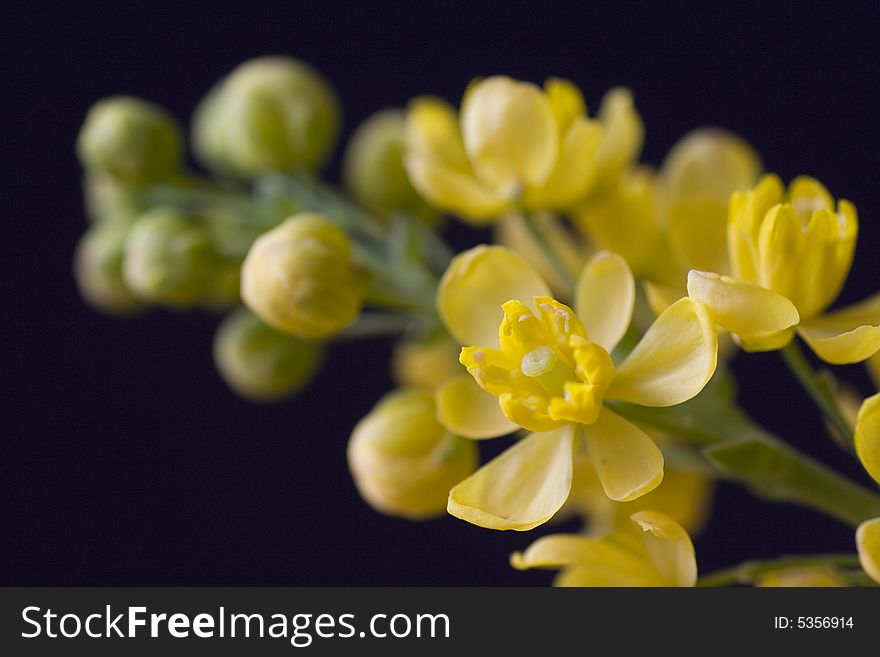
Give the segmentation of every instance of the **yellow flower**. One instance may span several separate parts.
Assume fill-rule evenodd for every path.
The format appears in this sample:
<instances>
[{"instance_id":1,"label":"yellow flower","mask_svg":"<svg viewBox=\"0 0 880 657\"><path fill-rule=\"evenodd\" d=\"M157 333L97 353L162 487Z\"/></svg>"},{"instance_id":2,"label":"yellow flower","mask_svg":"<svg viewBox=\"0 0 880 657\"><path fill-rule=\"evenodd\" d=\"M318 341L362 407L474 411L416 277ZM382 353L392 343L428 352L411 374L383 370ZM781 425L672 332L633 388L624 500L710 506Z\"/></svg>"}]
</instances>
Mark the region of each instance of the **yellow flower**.
<instances>
[{"instance_id":1,"label":"yellow flower","mask_svg":"<svg viewBox=\"0 0 880 657\"><path fill-rule=\"evenodd\" d=\"M855 206L845 200L840 200L835 211L833 198L817 180L805 177L794 179L786 193L778 176L766 175L753 190L735 194L731 197L728 230L728 247L733 269L733 277L693 270L688 274L688 294L709 306L718 324L735 334L743 347L750 351L763 351L781 348L790 342L796 330L822 360L835 364L860 362L880 350L880 293L854 306L822 315L839 294L851 266L858 228Z\"/></svg>"},{"instance_id":2,"label":"yellow flower","mask_svg":"<svg viewBox=\"0 0 880 657\"><path fill-rule=\"evenodd\" d=\"M838 574L833 570L825 566L809 566L807 567L793 567L762 574L754 584L759 587L845 587L849 586L849 581Z\"/></svg>"},{"instance_id":3,"label":"yellow flower","mask_svg":"<svg viewBox=\"0 0 880 657\"><path fill-rule=\"evenodd\" d=\"M361 496L372 507L386 514L413 519L421 519L440 515L444 510L449 489L475 469L478 462L476 444L452 434L437 422L434 399L430 392L410 389L398 389L385 397L358 424L351 435L347 452L349 467Z\"/></svg>"},{"instance_id":4,"label":"yellow flower","mask_svg":"<svg viewBox=\"0 0 880 657\"><path fill-rule=\"evenodd\" d=\"M630 516L632 522L622 526L603 538L561 534L545 536L534 543L524 552L511 555L511 565L518 570L537 568L563 569L553 584L557 586L641 587L691 587L697 582L697 566L693 545L686 531L666 514L653 511L641 511Z\"/></svg>"},{"instance_id":5,"label":"yellow flower","mask_svg":"<svg viewBox=\"0 0 880 657\"><path fill-rule=\"evenodd\" d=\"M856 452L866 471L880 484L880 392L864 400L860 409L855 431L855 444ZM866 573L880 584L880 517L863 522L856 530L856 543L861 564Z\"/></svg>"},{"instance_id":6,"label":"yellow flower","mask_svg":"<svg viewBox=\"0 0 880 657\"><path fill-rule=\"evenodd\" d=\"M642 141L642 125L628 92L620 89L608 93L596 120L587 118L585 105L579 90L569 81L549 78L543 90L535 85L496 75L472 84L465 93L459 118L453 108L438 98L423 97L414 100L409 107L406 129L407 150L406 167L414 187L432 204L477 224L486 224L513 209L558 209L568 207L636 157Z\"/></svg>"},{"instance_id":7,"label":"yellow flower","mask_svg":"<svg viewBox=\"0 0 880 657\"><path fill-rule=\"evenodd\" d=\"M345 233L320 214L303 213L289 218L277 227L261 235L253 244L241 268L241 296L246 305L264 321L278 330L307 339L321 339L335 335L359 315L365 291L362 274L354 263L351 245Z\"/></svg>"},{"instance_id":8,"label":"yellow flower","mask_svg":"<svg viewBox=\"0 0 880 657\"><path fill-rule=\"evenodd\" d=\"M437 391L438 418L455 433L476 439L499 436L521 427L532 432L450 491L448 511L458 517L487 528L528 530L549 520L567 499L571 485L574 450L585 448L609 497L621 501L634 499L657 487L663 476L663 455L648 435L603 405L606 398L651 406L670 406L684 402L699 393L714 373L717 359L717 337L707 309L690 299L682 299L661 315L626 359L616 368L609 354L629 326L635 298L634 276L620 256L603 252L594 257L581 272L576 291L576 312L550 297L544 281L521 256L506 248L480 246L456 256L439 284L437 308L450 333L463 344L478 345L463 348L460 359L480 388L456 378Z\"/></svg>"}]
</instances>

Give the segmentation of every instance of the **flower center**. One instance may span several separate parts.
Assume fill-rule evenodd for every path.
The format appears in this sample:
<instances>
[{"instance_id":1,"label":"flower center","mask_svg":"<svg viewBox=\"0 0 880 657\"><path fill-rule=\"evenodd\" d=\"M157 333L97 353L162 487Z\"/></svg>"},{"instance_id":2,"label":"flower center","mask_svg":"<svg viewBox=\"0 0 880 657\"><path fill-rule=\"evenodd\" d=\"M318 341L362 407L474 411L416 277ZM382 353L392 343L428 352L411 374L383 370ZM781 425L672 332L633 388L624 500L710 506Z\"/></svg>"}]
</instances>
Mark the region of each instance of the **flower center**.
<instances>
[{"instance_id":1,"label":"flower center","mask_svg":"<svg viewBox=\"0 0 880 657\"><path fill-rule=\"evenodd\" d=\"M555 351L548 346L540 346L522 356L520 367L523 374L536 380L549 394L561 397L565 396L565 383L578 380L574 370L559 359Z\"/></svg>"},{"instance_id":2,"label":"flower center","mask_svg":"<svg viewBox=\"0 0 880 657\"><path fill-rule=\"evenodd\" d=\"M609 355L602 347L591 342L581 322L570 308L549 297L535 297L533 309L516 299L503 304L504 317L499 332L500 348L470 347L463 348L460 360L484 390L498 396L500 405L506 416L524 428L534 431L546 431L570 422L589 424L595 421L601 409L605 394L614 374L614 367Z\"/></svg>"}]
</instances>

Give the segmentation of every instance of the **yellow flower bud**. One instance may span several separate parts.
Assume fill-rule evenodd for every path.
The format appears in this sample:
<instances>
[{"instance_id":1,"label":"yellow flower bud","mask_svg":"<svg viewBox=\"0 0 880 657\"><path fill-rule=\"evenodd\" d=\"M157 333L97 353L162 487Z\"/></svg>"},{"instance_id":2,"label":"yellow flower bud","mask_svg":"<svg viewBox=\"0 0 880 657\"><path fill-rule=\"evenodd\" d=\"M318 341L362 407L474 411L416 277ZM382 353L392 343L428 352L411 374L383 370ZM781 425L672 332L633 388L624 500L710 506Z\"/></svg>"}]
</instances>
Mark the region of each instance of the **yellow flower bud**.
<instances>
[{"instance_id":1,"label":"yellow flower bud","mask_svg":"<svg viewBox=\"0 0 880 657\"><path fill-rule=\"evenodd\" d=\"M332 89L316 71L302 62L287 57L263 57L243 63L218 84L201 103L194 114L192 130L196 155L207 167L220 172L245 177L251 177L273 171L315 170L325 162L336 139L340 122L338 101Z\"/></svg>"},{"instance_id":2,"label":"yellow flower bud","mask_svg":"<svg viewBox=\"0 0 880 657\"><path fill-rule=\"evenodd\" d=\"M365 291L363 273L355 266L349 241L345 233L327 219L317 214L303 213L290 218L277 227L259 237L252 246L243 264L241 293L245 304L266 322L281 331L305 338L318 339L331 337L352 322L359 315Z\"/></svg>"},{"instance_id":3,"label":"yellow flower bud","mask_svg":"<svg viewBox=\"0 0 880 657\"><path fill-rule=\"evenodd\" d=\"M322 354L320 346L277 331L264 323L247 309L240 308L226 317L219 327L214 340L214 357L217 367L226 383L240 395L255 401L274 401L291 396L303 389L311 380L319 368Z\"/></svg>"},{"instance_id":4,"label":"yellow flower bud","mask_svg":"<svg viewBox=\"0 0 880 657\"><path fill-rule=\"evenodd\" d=\"M213 306L216 302L216 274L228 271L230 264L219 255L209 233L191 217L171 208L157 207L138 216L127 239L123 272L125 283L141 299L160 305L178 308L190 307L206 300Z\"/></svg>"},{"instance_id":5,"label":"yellow flower bud","mask_svg":"<svg viewBox=\"0 0 880 657\"><path fill-rule=\"evenodd\" d=\"M81 239L77 248L74 260L74 275L81 294L86 301L97 309L114 314L126 315L139 311L144 307L124 283L122 272L126 238L128 233L128 225L120 223L103 223L91 227Z\"/></svg>"},{"instance_id":6,"label":"yellow flower bud","mask_svg":"<svg viewBox=\"0 0 880 657\"><path fill-rule=\"evenodd\" d=\"M392 358L392 372L394 380L398 385L429 390L434 390L451 378L463 374L464 370L458 361L460 348L446 333L428 340L417 342L402 342L395 347Z\"/></svg>"},{"instance_id":7,"label":"yellow flower bud","mask_svg":"<svg viewBox=\"0 0 880 657\"><path fill-rule=\"evenodd\" d=\"M78 136L77 151L80 161L88 170L110 176L129 184L140 184L165 178L177 172L182 158L182 138L177 124L162 108L142 100L130 97L111 97L95 104L89 111Z\"/></svg>"},{"instance_id":8,"label":"yellow flower bud","mask_svg":"<svg viewBox=\"0 0 880 657\"><path fill-rule=\"evenodd\" d=\"M405 114L403 110L387 109L378 112L369 117L360 125L352 136L346 148L343 163L343 175L346 187L351 195L366 208L380 217L384 217L395 211L407 212L427 218L436 215L421 198L411 184L403 164L405 145Z\"/></svg>"},{"instance_id":9,"label":"yellow flower bud","mask_svg":"<svg viewBox=\"0 0 880 657\"><path fill-rule=\"evenodd\" d=\"M411 389L400 389L384 397L355 427L348 446L348 463L356 485L365 501L380 512L412 519L425 519L445 513L449 489L473 472L478 462L476 443L450 433L437 421L434 397L430 392Z\"/></svg>"}]
</instances>

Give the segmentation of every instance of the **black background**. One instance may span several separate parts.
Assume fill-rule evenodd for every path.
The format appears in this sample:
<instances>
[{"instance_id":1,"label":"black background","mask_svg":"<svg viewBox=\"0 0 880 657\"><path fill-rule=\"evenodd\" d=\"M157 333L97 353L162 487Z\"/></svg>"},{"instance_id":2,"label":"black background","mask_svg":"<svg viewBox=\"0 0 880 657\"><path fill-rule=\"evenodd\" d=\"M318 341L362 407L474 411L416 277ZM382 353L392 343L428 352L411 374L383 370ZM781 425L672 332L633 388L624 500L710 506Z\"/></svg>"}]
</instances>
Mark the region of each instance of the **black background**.
<instances>
[{"instance_id":1,"label":"black background","mask_svg":"<svg viewBox=\"0 0 880 657\"><path fill-rule=\"evenodd\" d=\"M631 86L646 124L645 162L656 164L679 136L699 125L724 125L753 142L769 168L787 179L806 172L858 206L862 229L854 268L841 301L855 301L880 288L880 194L876 163L880 158L878 12L866 3L530 3L343 3L339 2L131 4L32 3L0 9L2 61L3 302L2 439L0 446L0 583L25 585L487 585L547 583L548 573L517 573L507 566L508 552L525 547L536 535L489 532L452 518L416 524L375 514L360 500L346 470L345 447L350 429L391 384L387 372L389 346L382 342L340 347L306 395L279 406L252 405L236 398L215 374L210 349L215 317L159 311L128 322L99 316L80 301L71 276L71 254L86 225L81 203L74 137L91 102L124 92L159 102L184 121L212 83L248 57L288 53L310 62L333 82L344 104L346 134L371 112L429 92L457 102L467 82L476 75L502 73L539 82L552 74L575 80L594 109L606 88ZM705 571L760 555L853 550L853 531L809 511L759 502L736 487L721 487L710 525L697 543L699 566ZM737 358L743 405L770 428L845 473L864 476L821 432L817 414L773 353ZM866 394L869 384L860 366L839 369ZM462 248L474 240L461 230L454 237Z\"/></svg>"}]
</instances>

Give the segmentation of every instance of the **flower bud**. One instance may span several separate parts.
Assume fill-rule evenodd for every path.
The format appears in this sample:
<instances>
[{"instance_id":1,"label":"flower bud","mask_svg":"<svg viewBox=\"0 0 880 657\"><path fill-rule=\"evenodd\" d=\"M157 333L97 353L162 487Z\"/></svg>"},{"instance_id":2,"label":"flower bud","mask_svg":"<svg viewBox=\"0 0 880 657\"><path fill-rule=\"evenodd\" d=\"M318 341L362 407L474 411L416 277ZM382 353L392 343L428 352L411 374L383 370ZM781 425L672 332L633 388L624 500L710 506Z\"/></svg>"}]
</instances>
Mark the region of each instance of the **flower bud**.
<instances>
[{"instance_id":1,"label":"flower bud","mask_svg":"<svg viewBox=\"0 0 880 657\"><path fill-rule=\"evenodd\" d=\"M124 183L137 185L165 178L177 171L182 160L182 138L179 128L171 116L160 107L139 99L130 97L111 97L98 102L89 111L78 136L77 151L81 164L90 171L110 176Z\"/></svg>"},{"instance_id":2,"label":"flower bud","mask_svg":"<svg viewBox=\"0 0 880 657\"><path fill-rule=\"evenodd\" d=\"M228 267L216 249L208 231L190 216L171 208L157 207L138 216L127 239L123 272L126 284L141 299L160 305L178 308L191 307L212 296L216 290L215 275Z\"/></svg>"},{"instance_id":3,"label":"flower bud","mask_svg":"<svg viewBox=\"0 0 880 657\"><path fill-rule=\"evenodd\" d=\"M304 388L318 371L322 355L320 346L277 331L263 322L247 309L240 308L227 316L219 327L214 340L214 357L217 367L226 383L240 395L255 401L273 401L292 396Z\"/></svg>"},{"instance_id":4,"label":"flower bud","mask_svg":"<svg viewBox=\"0 0 880 657\"><path fill-rule=\"evenodd\" d=\"M126 315L139 311L143 306L127 287L123 279L123 263L128 226L120 223L103 223L91 227L81 239L77 247L74 260L74 276L80 292L84 299L98 310L114 314Z\"/></svg>"},{"instance_id":5,"label":"flower bud","mask_svg":"<svg viewBox=\"0 0 880 657\"><path fill-rule=\"evenodd\" d=\"M395 211L407 212L421 216L430 216L434 213L413 188L403 164L405 148L405 111L397 109L387 109L378 112L366 119L355 131L346 148L343 163L343 175L346 187L353 198L366 208L380 217L384 217Z\"/></svg>"},{"instance_id":6,"label":"flower bud","mask_svg":"<svg viewBox=\"0 0 880 657\"><path fill-rule=\"evenodd\" d=\"M445 511L449 490L473 472L477 465L477 448L474 442L449 433L436 419L436 407L432 393L413 389L400 389L384 397L355 427L348 446L348 464L356 485L363 499L379 512L412 519L424 519L440 515Z\"/></svg>"},{"instance_id":7,"label":"flower bud","mask_svg":"<svg viewBox=\"0 0 880 657\"><path fill-rule=\"evenodd\" d=\"M401 386L432 390L437 388L451 377L462 375L465 371L458 361L460 346L445 333L424 341L414 342L402 342L395 347L392 358L392 374L395 382Z\"/></svg>"},{"instance_id":8,"label":"flower bud","mask_svg":"<svg viewBox=\"0 0 880 657\"><path fill-rule=\"evenodd\" d=\"M246 305L264 321L277 329L303 338L318 339L331 337L353 321L359 315L365 291L362 273L354 265L350 243L345 233L326 218L311 212L293 216L258 238L251 247L242 267L241 295Z\"/></svg>"},{"instance_id":9,"label":"flower bud","mask_svg":"<svg viewBox=\"0 0 880 657\"><path fill-rule=\"evenodd\" d=\"M198 158L209 168L219 172L248 178L273 171L315 170L325 161L336 139L340 123L338 102L332 89L316 71L300 61L283 57L264 57L245 62L234 70L211 91L198 107L193 118L194 149Z\"/></svg>"}]
</instances>

